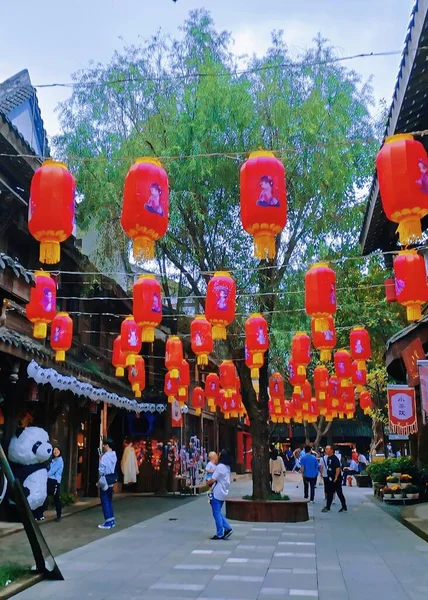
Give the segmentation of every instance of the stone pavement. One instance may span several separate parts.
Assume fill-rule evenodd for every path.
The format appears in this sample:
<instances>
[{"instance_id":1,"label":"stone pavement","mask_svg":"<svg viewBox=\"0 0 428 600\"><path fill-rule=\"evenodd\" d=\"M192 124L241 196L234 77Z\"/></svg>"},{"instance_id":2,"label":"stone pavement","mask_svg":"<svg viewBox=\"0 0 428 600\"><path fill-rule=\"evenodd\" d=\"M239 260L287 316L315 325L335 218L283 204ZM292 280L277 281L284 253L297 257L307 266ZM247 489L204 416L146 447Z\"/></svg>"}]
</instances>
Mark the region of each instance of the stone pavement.
<instances>
[{"instance_id":1,"label":"stone pavement","mask_svg":"<svg viewBox=\"0 0 428 600\"><path fill-rule=\"evenodd\" d=\"M331 513L321 514L323 490L317 488L316 504L310 507L311 518L310 522L295 524L269 524L233 523L234 533L228 541L209 541L214 529L207 498L201 498L116 533L106 532L105 537L61 556L58 561L66 582L43 582L17 596L21 600L52 599L59 596L63 600L90 598L94 600L149 600L174 598L178 600L202 599L221 600L277 600L281 598L299 600L384 600L419 600L428 594L428 544L380 509L366 496L373 491L355 488L344 490L350 507L348 513L338 514L339 505L333 505ZM291 496L302 495L301 487L296 490L296 476L287 476L286 492ZM250 483L233 484L231 494L239 496L250 491Z\"/></svg>"}]
</instances>

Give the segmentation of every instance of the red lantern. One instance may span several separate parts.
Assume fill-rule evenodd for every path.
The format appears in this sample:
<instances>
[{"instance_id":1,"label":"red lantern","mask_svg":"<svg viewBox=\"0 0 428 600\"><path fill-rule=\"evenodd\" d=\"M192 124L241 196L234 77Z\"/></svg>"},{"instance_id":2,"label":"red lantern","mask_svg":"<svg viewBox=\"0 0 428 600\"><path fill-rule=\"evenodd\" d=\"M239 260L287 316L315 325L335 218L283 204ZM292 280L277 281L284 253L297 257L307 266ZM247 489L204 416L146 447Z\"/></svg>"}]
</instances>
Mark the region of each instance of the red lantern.
<instances>
[{"instance_id":1,"label":"red lantern","mask_svg":"<svg viewBox=\"0 0 428 600\"><path fill-rule=\"evenodd\" d=\"M179 382L178 378L172 379L170 373L171 372L167 372L165 376L164 385L164 392L168 399L168 403L172 403L178 396L178 392Z\"/></svg>"},{"instance_id":2,"label":"red lantern","mask_svg":"<svg viewBox=\"0 0 428 600\"><path fill-rule=\"evenodd\" d=\"M73 231L75 215L75 180L63 163L47 159L35 172L31 182L28 223L29 232L40 244L40 263L55 264L60 261L60 242L63 242L71 236Z\"/></svg>"},{"instance_id":3,"label":"red lantern","mask_svg":"<svg viewBox=\"0 0 428 600\"><path fill-rule=\"evenodd\" d=\"M137 356L136 359L135 364L128 367L128 379L130 383L136 398L141 398L143 389L145 388L145 362L142 356Z\"/></svg>"},{"instance_id":4,"label":"red lantern","mask_svg":"<svg viewBox=\"0 0 428 600\"><path fill-rule=\"evenodd\" d=\"M393 278L388 278L384 280L385 290L385 295L387 302L391 303L393 302L397 302L397 298L395 288L395 279Z\"/></svg>"},{"instance_id":5,"label":"red lantern","mask_svg":"<svg viewBox=\"0 0 428 600\"><path fill-rule=\"evenodd\" d=\"M121 323L121 348L126 357L126 366L131 366L135 364L136 356L140 353L142 344L141 339L141 329L135 321L133 316L131 314Z\"/></svg>"},{"instance_id":6,"label":"red lantern","mask_svg":"<svg viewBox=\"0 0 428 600\"><path fill-rule=\"evenodd\" d=\"M334 322L334 318L331 316L326 318L327 328L323 331L316 331L315 326L315 319L311 319L311 326L312 342L315 348L320 351L320 359L323 363L331 360L331 351L336 347L336 334Z\"/></svg>"},{"instance_id":7,"label":"red lantern","mask_svg":"<svg viewBox=\"0 0 428 600\"><path fill-rule=\"evenodd\" d=\"M340 387L340 383L339 379L335 376L331 376L329 379L328 392L328 396L330 400L332 408L338 407L339 403Z\"/></svg>"},{"instance_id":8,"label":"red lantern","mask_svg":"<svg viewBox=\"0 0 428 600\"><path fill-rule=\"evenodd\" d=\"M376 164L380 191L383 208L388 219L399 224L398 231L401 245L407 245L416 239L421 237L421 220L428 212L428 156L422 143L414 140L411 134L398 134L386 138L384 145L379 152L376 159Z\"/></svg>"},{"instance_id":9,"label":"red lantern","mask_svg":"<svg viewBox=\"0 0 428 600\"><path fill-rule=\"evenodd\" d=\"M128 172L125 180L121 224L127 236L133 239L134 256L138 260L154 259L154 242L163 236L166 232L168 225L169 186L168 177L159 160L151 157L143 157L138 159Z\"/></svg>"},{"instance_id":10,"label":"red lantern","mask_svg":"<svg viewBox=\"0 0 428 600\"><path fill-rule=\"evenodd\" d=\"M240 190L241 218L244 229L254 237L254 256L262 260L267 258L273 259L276 253L275 242L275 236L284 229L287 219L287 206L285 172L283 164L270 152L258 151L250 154L249 158L242 166L240 172Z\"/></svg>"},{"instance_id":11,"label":"red lantern","mask_svg":"<svg viewBox=\"0 0 428 600\"><path fill-rule=\"evenodd\" d=\"M297 367L294 360L290 359L288 364L289 382L293 387L293 391L300 395L301 387L304 383L306 379L306 373L299 373Z\"/></svg>"},{"instance_id":12,"label":"red lantern","mask_svg":"<svg viewBox=\"0 0 428 600\"><path fill-rule=\"evenodd\" d=\"M368 331L362 327L358 326L353 328L350 334L350 349L352 358L358 362L358 369L362 370L366 370L366 361L370 359L371 355L370 337Z\"/></svg>"},{"instance_id":13,"label":"red lantern","mask_svg":"<svg viewBox=\"0 0 428 600\"><path fill-rule=\"evenodd\" d=\"M322 365L318 365L314 370L313 377L314 387L316 394L316 398L321 401L326 399L328 389L329 373L326 367Z\"/></svg>"},{"instance_id":14,"label":"red lantern","mask_svg":"<svg viewBox=\"0 0 428 600\"><path fill-rule=\"evenodd\" d=\"M245 356L245 360L246 366L250 369L251 373L251 377L253 386L256 392L259 393L259 370L263 365L264 359L260 362L256 362L255 359L256 355L249 352L248 348L246 343L244 344Z\"/></svg>"},{"instance_id":15,"label":"red lantern","mask_svg":"<svg viewBox=\"0 0 428 600\"><path fill-rule=\"evenodd\" d=\"M231 397L236 390L236 377L237 379L236 369L233 361L229 360L224 360L221 364L219 369L220 379L220 384L224 391L225 397L227 398Z\"/></svg>"},{"instance_id":16,"label":"red lantern","mask_svg":"<svg viewBox=\"0 0 428 600\"><path fill-rule=\"evenodd\" d=\"M360 397L360 406L366 415L371 413L373 407L371 397L369 392L365 390L361 392Z\"/></svg>"},{"instance_id":17,"label":"red lantern","mask_svg":"<svg viewBox=\"0 0 428 600\"><path fill-rule=\"evenodd\" d=\"M269 349L268 330L267 322L260 313L253 313L247 320L245 324L246 348L252 356L252 360L256 370L258 371L255 377L259 377L258 370L264 365L264 353Z\"/></svg>"},{"instance_id":18,"label":"red lantern","mask_svg":"<svg viewBox=\"0 0 428 600\"><path fill-rule=\"evenodd\" d=\"M113 345L113 352L112 363L116 370L114 374L118 377L124 377L124 370L126 366L126 357L121 348L121 337L120 335L115 338Z\"/></svg>"},{"instance_id":19,"label":"red lantern","mask_svg":"<svg viewBox=\"0 0 428 600\"><path fill-rule=\"evenodd\" d=\"M355 409L355 391L353 385L347 385L346 387L342 387L341 390L342 390L340 398L341 402L341 407L343 407L343 411L348 419L352 419L354 417Z\"/></svg>"},{"instance_id":20,"label":"red lantern","mask_svg":"<svg viewBox=\"0 0 428 600\"><path fill-rule=\"evenodd\" d=\"M358 368L358 362L354 360L351 365L352 369L352 382L356 387L356 392L362 392L367 382L367 370Z\"/></svg>"},{"instance_id":21,"label":"red lantern","mask_svg":"<svg viewBox=\"0 0 428 600\"><path fill-rule=\"evenodd\" d=\"M188 390L190 383L190 368L189 364L187 360L183 359L179 371L179 383L178 394L180 403L184 403L187 398Z\"/></svg>"},{"instance_id":22,"label":"red lantern","mask_svg":"<svg viewBox=\"0 0 428 600\"><path fill-rule=\"evenodd\" d=\"M291 351L293 360L297 368L297 373L300 375L306 375L306 367L310 362L311 356L311 352L310 348L311 344L309 336L303 332L297 332L292 339Z\"/></svg>"},{"instance_id":23,"label":"red lantern","mask_svg":"<svg viewBox=\"0 0 428 600\"><path fill-rule=\"evenodd\" d=\"M49 274L42 271L36 271L34 274L35 286L31 288L30 295L30 300L26 307L26 317L34 324L33 335L36 339L45 339L47 335L47 324L51 323L56 313L56 284Z\"/></svg>"},{"instance_id":24,"label":"red lantern","mask_svg":"<svg viewBox=\"0 0 428 600\"><path fill-rule=\"evenodd\" d=\"M215 405L217 408L217 406L222 410L223 403L225 398L224 390L221 389L220 388L215 401Z\"/></svg>"},{"instance_id":25,"label":"red lantern","mask_svg":"<svg viewBox=\"0 0 428 600\"><path fill-rule=\"evenodd\" d=\"M135 320L142 330L142 342L149 343L154 342L155 336L155 327L161 323L162 319L162 310L161 287L154 275L146 274L140 276L133 286L133 307Z\"/></svg>"},{"instance_id":26,"label":"red lantern","mask_svg":"<svg viewBox=\"0 0 428 600\"><path fill-rule=\"evenodd\" d=\"M312 396L312 388L310 382L306 380L303 385L302 388L300 395L301 397L302 404L301 404L303 412L305 412L309 411L310 407L310 403Z\"/></svg>"},{"instance_id":27,"label":"red lantern","mask_svg":"<svg viewBox=\"0 0 428 600\"><path fill-rule=\"evenodd\" d=\"M236 285L234 280L229 273L220 271L215 273L208 283L206 302L206 318L213 326L213 340L222 340L226 339L226 326L230 324L235 318L236 302Z\"/></svg>"},{"instance_id":28,"label":"red lantern","mask_svg":"<svg viewBox=\"0 0 428 600\"><path fill-rule=\"evenodd\" d=\"M59 311L52 321L50 343L51 347L56 353L55 361L60 362L65 361L65 354L70 348L72 344L73 332L73 322L68 313Z\"/></svg>"},{"instance_id":29,"label":"red lantern","mask_svg":"<svg viewBox=\"0 0 428 600\"><path fill-rule=\"evenodd\" d=\"M204 390L200 387L195 387L192 392L191 400L191 404L192 406L195 410L196 415L201 415L202 409L204 408L205 400Z\"/></svg>"},{"instance_id":30,"label":"red lantern","mask_svg":"<svg viewBox=\"0 0 428 600\"><path fill-rule=\"evenodd\" d=\"M191 346L192 350L197 357L197 365L204 366L208 365L208 356L213 350L213 346L212 327L210 322L206 319L204 315L197 315L191 324Z\"/></svg>"},{"instance_id":31,"label":"red lantern","mask_svg":"<svg viewBox=\"0 0 428 600\"><path fill-rule=\"evenodd\" d=\"M336 375L340 381L341 386L344 387L348 384L352 377L352 369L351 367L352 361L350 353L344 349L340 349L335 352L334 359L335 371Z\"/></svg>"},{"instance_id":32,"label":"red lantern","mask_svg":"<svg viewBox=\"0 0 428 600\"><path fill-rule=\"evenodd\" d=\"M307 419L309 423L316 423L318 418L320 415L320 408L318 402L316 398L311 398L308 417Z\"/></svg>"},{"instance_id":33,"label":"red lantern","mask_svg":"<svg viewBox=\"0 0 428 600\"><path fill-rule=\"evenodd\" d=\"M285 394L284 387L284 382L282 377L279 372L275 372L270 376L269 381L269 391L270 397L274 400L280 400L284 399Z\"/></svg>"},{"instance_id":34,"label":"red lantern","mask_svg":"<svg viewBox=\"0 0 428 600\"><path fill-rule=\"evenodd\" d=\"M305 305L306 313L314 319L315 331L320 332L328 329L328 317L332 315L336 312L336 276L334 271L325 263L319 263L312 266L307 272L305 276Z\"/></svg>"},{"instance_id":35,"label":"red lantern","mask_svg":"<svg viewBox=\"0 0 428 600\"><path fill-rule=\"evenodd\" d=\"M178 379L180 375L180 369L182 365L183 359L183 348L181 340L178 336L170 336L166 343L165 362L165 366L170 373L171 379Z\"/></svg>"},{"instance_id":36,"label":"red lantern","mask_svg":"<svg viewBox=\"0 0 428 600\"><path fill-rule=\"evenodd\" d=\"M293 405L289 400L285 400L284 403L284 420L286 423L290 423L291 419L294 419L295 415L295 413Z\"/></svg>"},{"instance_id":37,"label":"red lantern","mask_svg":"<svg viewBox=\"0 0 428 600\"><path fill-rule=\"evenodd\" d=\"M428 301L428 288L426 280L427 276L424 258L418 254L416 250L407 250L399 253L394 260L395 288L397 301L407 307L407 317L408 321L415 321L421 319L421 305Z\"/></svg>"},{"instance_id":38,"label":"red lantern","mask_svg":"<svg viewBox=\"0 0 428 600\"><path fill-rule=\"evenodd\" d=\"M218 395L219 391L219 379L218 375L214 373L210 373L206 378L205 383L205 394L207 401L208 407L211 412L215 412L215 401Z\"/></svg>"}]
</instances>

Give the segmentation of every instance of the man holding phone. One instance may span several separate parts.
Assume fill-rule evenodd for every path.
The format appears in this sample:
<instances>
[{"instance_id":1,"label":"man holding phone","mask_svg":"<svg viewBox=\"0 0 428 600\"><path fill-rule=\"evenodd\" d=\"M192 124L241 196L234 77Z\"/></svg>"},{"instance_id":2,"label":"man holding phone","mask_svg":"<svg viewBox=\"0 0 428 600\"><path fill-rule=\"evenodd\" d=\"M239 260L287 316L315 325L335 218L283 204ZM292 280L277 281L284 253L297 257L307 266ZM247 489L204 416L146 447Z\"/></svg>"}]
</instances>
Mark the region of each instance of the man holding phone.
<instances>
[{"instance_id":1,"label":"man holding phone","mask_svg":"<svg viewBox=\"0 0 428 600\"><path fill-rule=\"evenodd\" d=\"M345 498L342 489L342 482L341 467L339 459L334 453L332 446L327 446L325 450L327 467L327 481L326 479L327 502L326 506L321 512L325 513L330 511L330 510L334 495L336 493L341 503L341 508L338 512L347 512L347 507Z\"/></svg>"}]
</instances>

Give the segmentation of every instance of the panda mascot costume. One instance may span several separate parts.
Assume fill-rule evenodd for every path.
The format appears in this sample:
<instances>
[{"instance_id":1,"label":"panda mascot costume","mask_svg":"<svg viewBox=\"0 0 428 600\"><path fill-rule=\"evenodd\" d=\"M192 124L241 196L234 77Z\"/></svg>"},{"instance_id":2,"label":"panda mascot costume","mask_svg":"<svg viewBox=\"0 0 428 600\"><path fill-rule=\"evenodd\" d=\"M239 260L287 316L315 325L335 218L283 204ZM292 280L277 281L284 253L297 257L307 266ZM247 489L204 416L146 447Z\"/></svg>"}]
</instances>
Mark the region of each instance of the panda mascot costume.
<instances>
[{"instance_id":1,"label":"panda mascot costume","mask_svg":"<svg viewBox=\"0 0 428 600\"><path fill-rule=\"evenodd\" d=\"M52 446L49 440L49 435L44 429L37 427L30 426L23 429L18 429L16 433L11 439L8 450L8 458L15 476L21 483L29 505L35 518L38 520L43 520L43 508L47 495L47 469L52 456Z\"/></svg>"}]
</instances>

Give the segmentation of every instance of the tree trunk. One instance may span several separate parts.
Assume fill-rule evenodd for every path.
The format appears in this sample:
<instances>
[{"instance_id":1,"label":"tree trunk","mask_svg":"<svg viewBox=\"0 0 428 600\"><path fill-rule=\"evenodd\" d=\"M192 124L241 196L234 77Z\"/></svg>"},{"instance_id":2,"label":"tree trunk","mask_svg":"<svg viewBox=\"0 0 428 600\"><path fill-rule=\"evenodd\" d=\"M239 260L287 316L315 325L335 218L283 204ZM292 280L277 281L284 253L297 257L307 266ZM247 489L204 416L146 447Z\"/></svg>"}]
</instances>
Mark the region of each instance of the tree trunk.
<instances>
[{"instance_id":1,"label":"tree trunk","mask_svg":"<svg viewBox=\"0 0 428 600\"><path fill-rule=\"evenodd\" d=\"M325 423L325 417L320 415L318 422L313 424L313 426L316 432L316 437L313 446L315 450L318 450L321 439L328 433L332 425L331 420L329 423Z\"/></svg>"},{"instance_id":2,"label":"tree trunk","mask_svg":"<svg viewBox=\"0 0 428 600\"><path fill-rule=\"evenodd\" d=\"M370 456L374 455L380 451L384 451L384 447L383 428L382 422L378 420L372 419L372 439L370 445Z\"/></svg>"}]
</instances>

